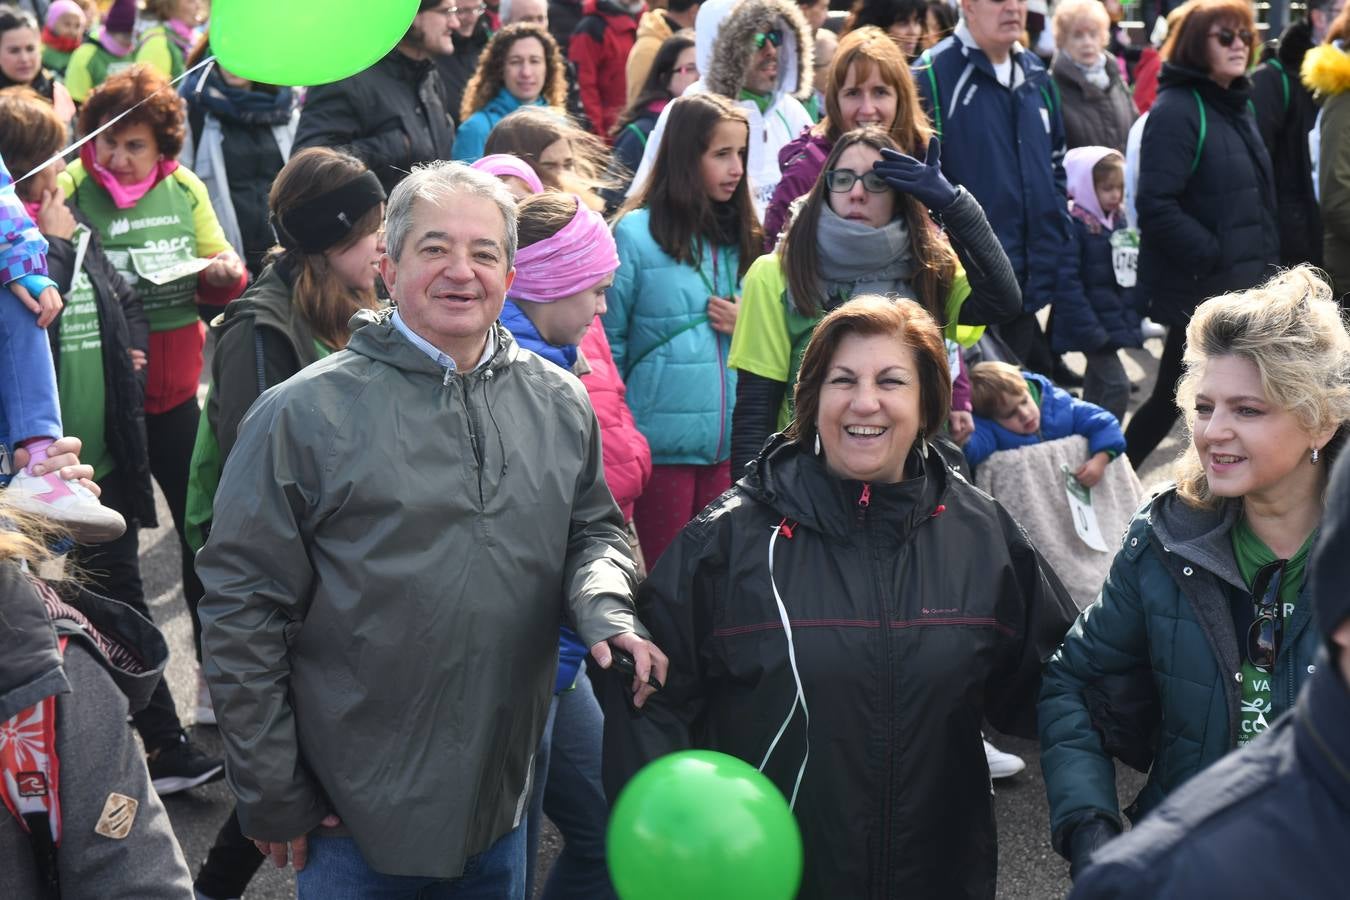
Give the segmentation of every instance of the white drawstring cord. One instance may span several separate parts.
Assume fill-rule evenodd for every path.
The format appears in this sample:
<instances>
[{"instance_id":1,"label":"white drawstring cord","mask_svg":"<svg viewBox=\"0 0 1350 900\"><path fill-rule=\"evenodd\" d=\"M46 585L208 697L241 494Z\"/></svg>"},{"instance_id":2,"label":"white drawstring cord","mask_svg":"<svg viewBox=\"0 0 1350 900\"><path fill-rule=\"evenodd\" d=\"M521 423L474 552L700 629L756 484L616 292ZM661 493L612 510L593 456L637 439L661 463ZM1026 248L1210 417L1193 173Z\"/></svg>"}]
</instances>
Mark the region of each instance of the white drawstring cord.
<instances>
[{"instance_id":1,"label":"white drawstring cord","mask_svg":"<svg viewBox=\"0 0 1350 900\"><path fill-rule=\"evenodd\" d=\"M799 702L804 713L806 728L806 750L793 789L790 801L790 809L794 808L809 757L809 713L796 660L792 631L787 611L774 581L774 551L777 538L780 532L779 526L773 526L768 549L768 570L770 583L787 641L788 656L796 688L796 695L786 717L770 745L758 769L762 773L795 713Z\"/></svg>"}]
</instances>

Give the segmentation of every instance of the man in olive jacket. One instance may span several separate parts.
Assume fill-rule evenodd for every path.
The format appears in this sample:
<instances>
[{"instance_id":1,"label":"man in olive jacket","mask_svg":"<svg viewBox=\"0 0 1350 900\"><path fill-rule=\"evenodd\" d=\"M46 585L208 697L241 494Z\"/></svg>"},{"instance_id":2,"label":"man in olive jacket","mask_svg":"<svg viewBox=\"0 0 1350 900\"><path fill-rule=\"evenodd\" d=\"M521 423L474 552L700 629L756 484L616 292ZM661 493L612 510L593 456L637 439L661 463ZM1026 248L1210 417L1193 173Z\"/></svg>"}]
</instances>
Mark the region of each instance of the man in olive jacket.
<instances>
[{"instance_id":1,"label":"man in olive jacket","mask_svg":"<svg viewBox=\"0 0 1350 900\"><path fill-rule=\"evenodd\" d=\"M483 896L518 897L523 893L524 843L519 829L552 690L563 610L602 668L611 664L609 643L633 655L635 703L646 701L648 673L664 682L666 659L646 638L633 612L634 569L621 516L602 478L600 429L579 381L520 348L496 322L513 275L516 229L513 199L497 179L453 162L415 168L389 197L381 274L397 307L357 326L347 347L264 393L244 420L217 492L212 533L197 562L207 593L201 604L205 669L219 721L242 830L281 866L290 851L301 897L358 897L388 886L470 880Z\"/></svg>"}]
</instances>

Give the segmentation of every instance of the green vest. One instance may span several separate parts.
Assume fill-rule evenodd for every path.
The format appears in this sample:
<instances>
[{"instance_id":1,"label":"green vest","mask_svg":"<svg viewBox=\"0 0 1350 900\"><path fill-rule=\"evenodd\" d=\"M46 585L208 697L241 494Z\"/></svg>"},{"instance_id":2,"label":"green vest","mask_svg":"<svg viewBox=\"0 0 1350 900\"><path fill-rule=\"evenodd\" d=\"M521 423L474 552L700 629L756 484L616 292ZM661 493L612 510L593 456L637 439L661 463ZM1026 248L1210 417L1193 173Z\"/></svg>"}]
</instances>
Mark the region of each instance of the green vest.
<instances>
[{"instance_id":1,"label":"green vest","mask_svg":"<svg viewBox=\"0 0 1350 900\"><path fill-rule=\"evenodd\" d=\"M130 56L122 57L115 56L100 45L96 45L96 50L89 60L87 68L92 88L100 85L110 76L130 68L135 62Z\"/></svg>"},{"instance_id":2,"label":"green vest","mask_svg":"<svg viewBox=\"0 0 1350 900\"><path fill-rule=\"evenodd\" d=\"M95 225L107 256L119 273L140 294L153 333L174 330L195 323L198 314L195 305L197 277L195 272L157 284L173 266L190 263L198 257L194 210L195 199L189 188L170 175L159 182L131 209L117 209L109 195L87 175L76 183L74 201Z\"/></svg>"},{"instance_id":3,"label":"green vest","mask_svg":"<svg viewBox=\"0 0 1350 900\"><path fill-rule=\"evenodd\" d=\"M102 335L96 297L91 280L82 265L73 276L71 289L65 294L58 335L59 349L58 394L63 423L66 433L78 436L84 442L80 460L93 466L95 480L101 480L116 466L106 440L106 398ZM81 224L73 235L72 244L80 246L88 229Z\"/></svg>"},{"instance_id":4,"label":"green vest","mask_svg":"<svg viewBox=\"0 0 1350 900\"><path fill-rule=\"evenodd\" d=\"M179 77L185 69L185 55L168 31L167 25L158 25L147 29L140 35L135 48L134 55L138 62L142 61L140 57L140 51L150 39L161 36L166 42L171 62L169 77L171 81Z\"/></svg>"}]
</instances>

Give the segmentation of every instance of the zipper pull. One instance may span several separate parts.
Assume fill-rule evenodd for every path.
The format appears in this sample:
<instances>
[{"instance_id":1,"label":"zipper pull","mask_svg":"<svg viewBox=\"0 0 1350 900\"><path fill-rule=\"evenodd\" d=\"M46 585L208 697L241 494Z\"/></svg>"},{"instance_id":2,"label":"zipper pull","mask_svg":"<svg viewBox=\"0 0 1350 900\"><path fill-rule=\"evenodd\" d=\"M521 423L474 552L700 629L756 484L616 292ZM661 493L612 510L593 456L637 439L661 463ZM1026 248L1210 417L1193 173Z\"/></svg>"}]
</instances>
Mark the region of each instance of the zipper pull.
<instances>
[{"instance_id":1,"label":"zipper pull","mask_svg":"<svg viewBox=\"0 0 1350 900\"><path fill-rule=\"evenodd\" d=\"M860 522L864 520L866 516L867 510L870 505L870 483L864 483L861 492L857 501L857 516Z\"/></svg>"},{"instance_id":2,"label":"zipper pull","mask_svg":"<svg viewBox=\"0 0 1350 900\"><path fill-rule=\"evenodd\" d=\"M449 387L453 373L453 369L446 367L444 371L443 384L444 387Z\"/></svg>"}]
</instances>

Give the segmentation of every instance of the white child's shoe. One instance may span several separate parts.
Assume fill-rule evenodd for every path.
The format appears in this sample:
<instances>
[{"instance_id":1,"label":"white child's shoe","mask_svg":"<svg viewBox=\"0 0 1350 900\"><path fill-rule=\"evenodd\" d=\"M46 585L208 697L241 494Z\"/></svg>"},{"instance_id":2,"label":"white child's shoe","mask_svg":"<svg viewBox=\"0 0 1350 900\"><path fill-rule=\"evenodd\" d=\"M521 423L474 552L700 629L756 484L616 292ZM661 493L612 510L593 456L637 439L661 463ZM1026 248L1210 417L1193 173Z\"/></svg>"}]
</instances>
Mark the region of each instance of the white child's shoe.
<instances>
[{"instance_id":1,"label":"white child's shoe","mask_svg":"<svg viewBox=\"0 0 1350 900\"><path fill-rule=\"evenodd\" d=\"M122 536L126 530L125 520L119 513L101 504L96 496L80 482L63 480L57 471L39 476L22 469L12 479L4 492L6 500L15 509L46 518L69 532L74 540L82 544L97 544L109 542Z\"/></svg>"}]
</instances>

